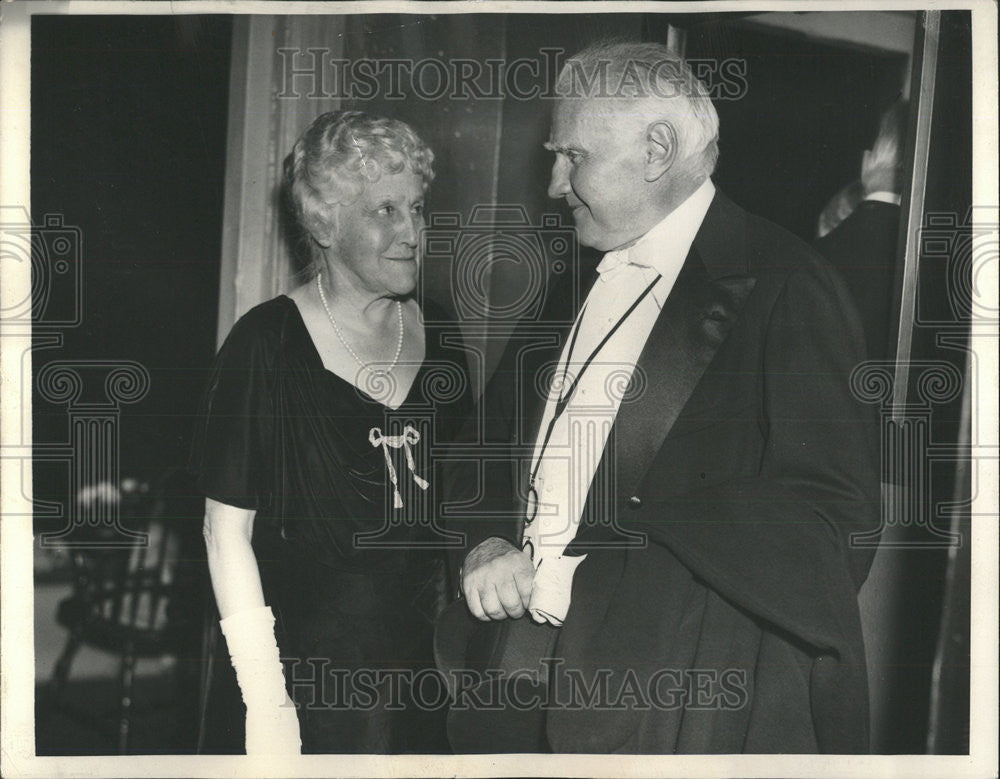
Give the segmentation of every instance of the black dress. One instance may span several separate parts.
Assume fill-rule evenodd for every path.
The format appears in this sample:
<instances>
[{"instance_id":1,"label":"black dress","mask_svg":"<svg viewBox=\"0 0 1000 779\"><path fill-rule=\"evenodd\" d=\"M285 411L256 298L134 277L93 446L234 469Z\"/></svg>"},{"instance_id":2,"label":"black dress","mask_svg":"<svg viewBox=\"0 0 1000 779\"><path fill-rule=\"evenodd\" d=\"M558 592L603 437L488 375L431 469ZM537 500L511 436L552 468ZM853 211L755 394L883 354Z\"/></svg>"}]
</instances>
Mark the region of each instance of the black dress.
<instances>
[{"instance_id":1,"label":"black dress","mask_svg":"<svg viewBox=\"0 0 1000 779\"><path fill-rule=\"evenodd\" d=\"M235 324L215 360L195 436L194 464L203 494L225 504L256 510L253 540L267 603L273 609L289 692L297 704L304 752L390 753L448 751L442 728L446 695L433 673L432 629L445 597L445 551L450 536L436 523L437 480L434 469L470 404L470 392L458 330L435 305L424 304L425 358L403 404L394 411L324 367L295 303L284 295L253 308ZM203 752L242 750L244 711L224 646L215 646L203 728Z\"/></svg>"}]
</instances>

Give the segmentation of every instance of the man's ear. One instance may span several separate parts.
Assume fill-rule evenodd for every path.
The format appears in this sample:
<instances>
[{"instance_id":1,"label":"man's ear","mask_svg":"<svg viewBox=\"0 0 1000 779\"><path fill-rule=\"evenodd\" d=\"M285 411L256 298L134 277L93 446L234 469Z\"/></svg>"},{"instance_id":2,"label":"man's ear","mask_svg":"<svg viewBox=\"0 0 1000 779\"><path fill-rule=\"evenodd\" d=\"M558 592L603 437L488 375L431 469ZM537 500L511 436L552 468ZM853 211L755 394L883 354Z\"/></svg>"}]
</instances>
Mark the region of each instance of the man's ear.
<instances>
[{"instance_id":1,"label":"man's ear","mask_svg":"<svg viewBox=\"0 0 1000 779\"><path fill-rule=\"evenodd\" d=\"M649 183L657 180L673 166L677 156L678 146L677 135L672 125L665 120L659 120L649 125L646 134L645 179Z\"/></svg>"}]
</instances>

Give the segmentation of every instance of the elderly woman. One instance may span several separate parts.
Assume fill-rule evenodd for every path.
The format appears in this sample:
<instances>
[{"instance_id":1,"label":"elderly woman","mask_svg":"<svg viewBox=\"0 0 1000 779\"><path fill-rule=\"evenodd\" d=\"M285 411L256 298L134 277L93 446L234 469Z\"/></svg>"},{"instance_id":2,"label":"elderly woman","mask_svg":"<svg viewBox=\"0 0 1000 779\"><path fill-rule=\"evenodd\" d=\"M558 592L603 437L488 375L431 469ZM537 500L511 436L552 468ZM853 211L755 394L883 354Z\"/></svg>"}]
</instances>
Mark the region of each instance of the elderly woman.
<instances>
[{"instance_id":1,"label":"elderly woman","mask_svg":"<svg viewBox=\"0 0 1000 779\"><path fill-rule=\"evenodd\" d=\"M211 577L227 647L246 709L246 753L299 751L326 752L441 751L440 710L411 701L408 681L432 665L432 624L445 589L440 535L429 521L433 474L429 445L448 439L466 407L468 396L461 352L448 350L456 329L443 324L442 312L416 300L425 191L432 179L433 154L410 127L399 121L351 111L321 114L304 133L285 162L285 183L312 254L310 281L251 310L234 325L216 360L199 424L195 460L206 502L205 531Z\"/></svg>"}]
</instances>

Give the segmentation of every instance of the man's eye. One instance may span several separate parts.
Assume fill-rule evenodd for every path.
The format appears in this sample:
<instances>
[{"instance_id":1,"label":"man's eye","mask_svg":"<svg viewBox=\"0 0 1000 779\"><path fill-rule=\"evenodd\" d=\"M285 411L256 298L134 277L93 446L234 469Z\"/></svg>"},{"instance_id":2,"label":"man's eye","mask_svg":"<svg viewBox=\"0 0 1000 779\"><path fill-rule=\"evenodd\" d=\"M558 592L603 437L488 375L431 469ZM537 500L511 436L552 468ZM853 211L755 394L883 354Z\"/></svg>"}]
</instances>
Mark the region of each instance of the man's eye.
<instances>
[{"instance_id":1,"label":"man's eye","mask_svg":"<svg viewBox=\"0 0 1000 779\"><path fill-rule=\"evenodd\" d=\"M383 215L390 216L394 214L395 210L394 206L386 204L379 208L378 212Z\"/></svg>"},{"instance_id":2,"label":"man's eye","mask_svg":"<svg viewBox=\"0 0 1000 779\"><path fill-rule=\"evenodd\" d=\"M413 211L415 214L422 215L424 211L424 204L415 204L413 207Z\"/></svg>"},{"instance_id":3,"label":"man's eye","mask_svg":"<svg viewBox=\"0 0 1000 779\"><path fill-rule=\"evenodd\" d=\"M582 157L579 151L568 150L565 154L568 160L573 164L577 164Z\"/></svg>"}]
</instances>

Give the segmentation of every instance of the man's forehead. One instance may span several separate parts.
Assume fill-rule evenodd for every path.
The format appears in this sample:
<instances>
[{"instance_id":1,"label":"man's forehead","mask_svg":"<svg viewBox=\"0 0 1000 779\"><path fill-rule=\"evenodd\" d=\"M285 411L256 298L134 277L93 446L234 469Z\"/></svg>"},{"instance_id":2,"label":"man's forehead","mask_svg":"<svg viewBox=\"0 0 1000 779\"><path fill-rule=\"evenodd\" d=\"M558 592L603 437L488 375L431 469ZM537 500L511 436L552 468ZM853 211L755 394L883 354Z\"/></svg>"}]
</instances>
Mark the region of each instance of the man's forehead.
<instances>
[{"instance_id":1,"label":"man's forehead","mask_svg":"<svg viewBox=\"0 0 1000 779\"><path fill-rule=\"evenodd\" d=\"M619 101L588 99L561 99L554 108L549 140L550 145L559 146L584 145L600 137L614 132L634 116L627 103L623 104Z\"/></svg>"}]
</instances>

